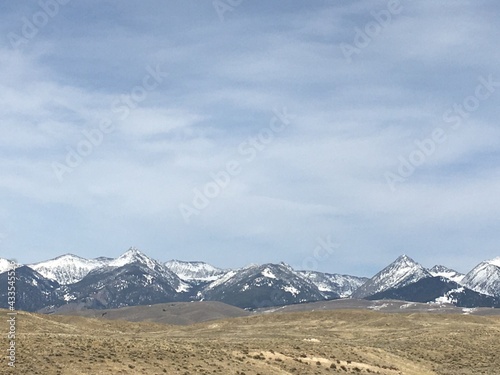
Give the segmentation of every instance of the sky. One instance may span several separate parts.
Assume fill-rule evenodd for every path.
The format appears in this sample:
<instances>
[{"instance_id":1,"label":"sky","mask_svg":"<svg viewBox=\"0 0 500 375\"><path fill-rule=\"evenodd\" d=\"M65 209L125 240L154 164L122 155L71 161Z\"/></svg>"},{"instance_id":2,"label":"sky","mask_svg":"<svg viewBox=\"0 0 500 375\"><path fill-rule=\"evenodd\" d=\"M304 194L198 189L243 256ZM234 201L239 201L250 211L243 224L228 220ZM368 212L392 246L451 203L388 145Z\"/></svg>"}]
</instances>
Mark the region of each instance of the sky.
<instances>
[{"instance_id":1,"label":"sky","mask_svg":"<svg viewBox=\"0 0 500 375\"><path fill-rule=\"evenodd\" d=\"M440 263L466 273L480 261L500 256L500 115L500 26L498 2L477 0L306 1L286 0L146 1L42 0L38 2L1 2L0 7L0 210L0 256L30 264L68 253L88 258L102 256L117 257L133 245L157 260L202 260L223 268L241 267L250 263L285 262L296 268L370 276L404 253L427 267Z\"/></svg>"}]
</instances>

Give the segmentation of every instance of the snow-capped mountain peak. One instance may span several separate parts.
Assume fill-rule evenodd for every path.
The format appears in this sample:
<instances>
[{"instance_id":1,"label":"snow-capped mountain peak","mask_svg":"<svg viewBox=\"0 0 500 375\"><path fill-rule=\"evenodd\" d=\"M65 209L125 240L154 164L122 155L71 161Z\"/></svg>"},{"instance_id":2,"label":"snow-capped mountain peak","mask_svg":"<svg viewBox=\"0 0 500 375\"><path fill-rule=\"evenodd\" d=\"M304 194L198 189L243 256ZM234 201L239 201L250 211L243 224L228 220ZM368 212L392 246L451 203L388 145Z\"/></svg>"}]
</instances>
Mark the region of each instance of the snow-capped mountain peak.
<instances>
[{"instance_id":1,"label":"snow-capped mountain peak","mask_svg":"<svg viewBox=\"0 0 500 375\"><path fill-rule=\"evenodd\" d=\"M167 262L166 261L165 266L174 273L181 279L187 281L194 281L199 282L214 281L224 275L227 271L213 266L207 263L199 261L187 261L171 260Z\"/></svg>"},{"instance_id":2,"label":"snow-capped mountain peak","mask_svg":"<svg viewBox=\"0 0 500 375\"><path fill-rule=\"evenodd\" d=\"M57 281L61 285L71 284L79 281L91 271L106 265L106 261L97 259L87 259L71 254L64 254L64 255L42 262L29 265L29 267L33 269L45 277L49 279Z\"/></svg>"},{"instance_id":3,"label":"snow-capped mountain peak","mask_svg":"<svg viewBox=\"0 0 500 375\"><path fill-rule=\"evenodd\" d=\"M461 283L465 275L454 270L441 265L435 265L435 266L428 270L431 275L436 277L437 276L443 277L449 280L457 283Z\"/></svg>"},{"instance_id":4,"label":"snow-capped mountain peak","mask_svg":"<svg viewBox=\"0 0 500 375\"><path fill-rule=\"evenodd\" d=\"M138 263L154 271L171 280L172 283L175 284L176 291L179 293L188 291L191 287L191 285L183 280L174 272L165 265L154 259L149 257L135 247L131 247L130 249L119 257L109 263L110 267L120 267L131 264Z\"/></svg>"},{"instance_id":5,"label":"snow-capped mountain peak","mask_svg":"<svg viewBox=\"0 0 500 375\"><path fill-rule=\"evenodd\" d=\"M160 266L161 267L160 263L154 260L143 253L138 249L134 247L132 247L123 254L117 258L109 262L108 265L111 267L121 267L128 264L137 263L141 263L152 269L156 269Z\"/></svg>"},{"instance_id":6,"label":"snow-capped mountain peak","mask_svg":"<svg viewBox=\"0 0 500 375\"><path fill-rule=\"evenodd\" d=\"M397 258L393 263L398 264L403 264L409 266L413 266L417 265L418 266L419 264L407 255L405 254L403 254Z\"/></svg>"},{"instance_id":7,"label":"snow-capped mountain peak","mask_svg":"<svg viewBox=\"0 0 500 375\"><path fill-rule=\"evenodd\" d=\"M465 275L462 282L465 286L477 292L492 296L500 296L500 257L499 257L479 263L475 268Z\"/></svg>"},{"instance_id":8,"label":"snow-capped mountain peak","mask_svg":"<svg viewBox=\"0 0 500 375\"><path fill-rule=\"evenodd\" d=\"M425 268L405 254L400 256L392 263L374 276L354 292L352 296L354 298L361 298L381 292L391 288L402 287L426 277L433 277Z\"/></svg>"}]
</instances>

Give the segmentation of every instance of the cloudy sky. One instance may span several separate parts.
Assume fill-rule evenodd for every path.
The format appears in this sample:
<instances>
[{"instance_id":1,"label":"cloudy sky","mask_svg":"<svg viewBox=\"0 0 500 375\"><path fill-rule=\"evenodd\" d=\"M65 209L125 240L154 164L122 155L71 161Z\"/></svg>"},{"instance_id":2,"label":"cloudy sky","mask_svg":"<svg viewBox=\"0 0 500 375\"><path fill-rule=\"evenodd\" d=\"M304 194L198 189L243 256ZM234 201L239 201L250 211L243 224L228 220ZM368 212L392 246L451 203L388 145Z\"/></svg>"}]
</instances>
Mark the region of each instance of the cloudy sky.
<instances>
[{"instance_id":1,"label":"cloudy sky","mask_svg":"<svg viewBox=\"0 0 500 375\"><path fill-rule=\"evenodd\" d=\"M500 255L500 125L499 4L493 1L260 1L240 0L200 1L96 1L44 0L21 4L12 1L0 3L0 135L0 256L28 264L71 252L84 257L117 256L134 245L156 259L204 260L220 267L238 267L251 263L284 261L295 267L370 276L404 252L427 267L439 262L465 272L480 261Z\"/></svg>"}]
</instances>

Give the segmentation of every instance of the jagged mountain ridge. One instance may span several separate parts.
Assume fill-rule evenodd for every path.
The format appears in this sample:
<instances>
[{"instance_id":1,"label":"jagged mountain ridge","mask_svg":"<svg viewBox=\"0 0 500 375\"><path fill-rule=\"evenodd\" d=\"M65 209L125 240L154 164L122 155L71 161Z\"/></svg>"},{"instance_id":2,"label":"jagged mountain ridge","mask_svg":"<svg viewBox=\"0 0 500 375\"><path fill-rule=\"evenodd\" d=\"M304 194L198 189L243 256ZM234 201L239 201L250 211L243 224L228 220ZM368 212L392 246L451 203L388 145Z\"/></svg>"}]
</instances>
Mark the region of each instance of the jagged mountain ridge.
<instances>
[{"instance_id":1,"label":"jagged mountain ridge","mask_svg":"<svg viewBox=\"0 0 500 375\"><path fill-rule=\"evenodd\" d=\"M40 273L30 267L19 265L18 288L22 296L18 308L33 311L42 310L46 312L65 307L101 309L167 302L206 300L218 301L250 309L350 297L363 298L383 297L384 291L389 291L409 300L416 297L412 293L422 285L428 285L432 290L428 291L437 303L449 301L456 304L472 301L486 306L490 303L481 295L498 293L498 286L500 257L480 264L466 276L477 275L472 281L482 281L478 288L489 288L487 293L476 293L467 285L458 285L455 277L460 277L460 273L442 266L436 266L428 271L406 255L401 256L371 279L312 271L296 271L284 263L278 264L251 265L240 269L224 270L202 262L189 262L174 260L164 263L152 259L135 248L131 248L116 259L102 257L89 260L68 254L37 264L45 266L40 268L45 274ZM441 282L430 281L435 273L444 277L455 286L451 290ZM53 264L54 270L46 266ZM7 273L0 273L3 278ZM465 297L460 295L465 290ZM2 299L2 307L6 306Z\"/></svg>"},{"instance_id":2,"label":"jagged mountain ridge","mask_svg":"<svg viewBox=\"0 0 500 375\"><path fill-rule=\"evenodd\" d=\"M198 261L189 261L171 260L165 263L165 266L174 273L181 279L188 282L194 282L198 283L215 281L224 275L228 270L221 269L204 262Z\"/></svg>"},{"instance_id":3,"label":"jagged mountain ridge","mask_svg":"<svg viewBox=\"0 0 500 375\"><path fill-rule=\"evenodd\" d=\"M325 300L325 296L320 292L316 285L306 278L297 273L288 265L283 263L275 264L253 265L237 271L228 272L224 277L209 284L201 291L201 298L208 300L214 300L231 304L238 307L254 309L263 307L276 306L306 302ZM334 298L341 298L337 294Z\"/></svg>"},{"instance_id":4,"label":"jagged mountain ridge","mask_svg":"<svg viewBox=\"0 0 500 375\"><path fill-rule=\"evenodd\" d=\"M111 261L104 259L87 259L71 254L66 254L50 260L28 265L31 268L35 270L45 277L55 281L62 285L72 284L81 280L90 272L95 269L106 266Z\"/></svg>"},{"instance_id":5,"label":"jagged mountain ridge","mask_svg":"<svg viewBox=\"0 0 500 375\"><path fill-rule=\"evenodd\" d=\"M436 265L429 269L428 270L428 271L431 275L436 277L437 276L443 277L453 282L459 283L460 284L465 276L465 275L447 267L440 265Z\"/></svg>"},{"instance_id":6,"label":"jagged mountain ridge","mask_svg":"<svg viewBox=\"0 0 500 375\"><path fill-rule=\"evenodd\" d=\"M351 296L353 292L370 279L363 277L359 277L347 275L325 273L314 271L296 271L301 275L307 278L316 285L316 286L325 297L338 296L341 298L347 298Z\"/></svg>"}]
</instances>

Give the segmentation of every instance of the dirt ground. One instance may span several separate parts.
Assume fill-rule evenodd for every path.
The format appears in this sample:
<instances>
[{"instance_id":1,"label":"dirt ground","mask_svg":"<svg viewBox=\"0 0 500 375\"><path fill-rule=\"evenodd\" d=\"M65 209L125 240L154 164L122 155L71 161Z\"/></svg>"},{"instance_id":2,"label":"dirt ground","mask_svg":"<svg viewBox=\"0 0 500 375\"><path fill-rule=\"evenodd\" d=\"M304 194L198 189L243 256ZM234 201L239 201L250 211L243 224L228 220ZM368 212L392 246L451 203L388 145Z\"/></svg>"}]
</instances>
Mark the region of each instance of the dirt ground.
<instances>
[{"instance_id":1,"label":"dirt ground","mask_svg":"<svg viewBox=\"0 0 500 375\"><path fill-rule=\"evenodd\" d=\"M259 375L356 373L361 374L407 374L411 375L440 374L458 375L499 374L500 362L500 317L424 313L396 314L355 310L339 310L300 313L268 314L214 321L185 326L175 326L156 323L140 323L69 316L42 315L19 312L17 316L16 335L16 369L10 369L4 356L0 369L1 374L45 375L147 374L189 375L194 374ZM8 349L8 341L5 334L2 343ZM0 310L6 316L7 311Z\"/></svg>"}]
</instances>

